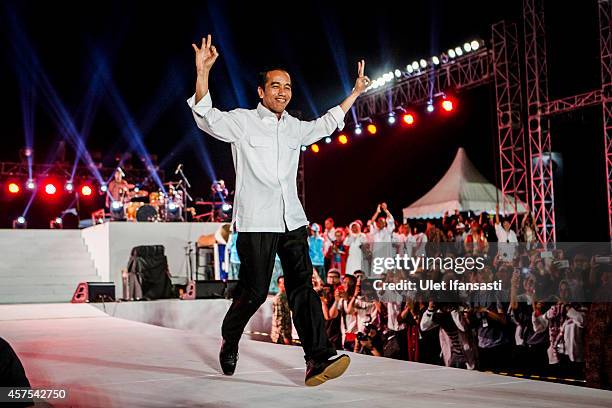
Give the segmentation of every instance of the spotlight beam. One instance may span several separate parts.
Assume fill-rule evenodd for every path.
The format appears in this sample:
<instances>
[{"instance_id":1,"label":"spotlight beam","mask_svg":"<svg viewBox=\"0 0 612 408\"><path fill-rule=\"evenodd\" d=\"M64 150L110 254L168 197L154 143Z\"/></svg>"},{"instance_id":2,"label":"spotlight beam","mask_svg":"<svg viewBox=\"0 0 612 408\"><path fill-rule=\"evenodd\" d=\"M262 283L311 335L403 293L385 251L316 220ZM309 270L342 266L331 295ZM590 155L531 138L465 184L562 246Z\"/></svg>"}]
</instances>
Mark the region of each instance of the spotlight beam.
<instances>
[{"instance_id":1,"label":"spotlight beam","mask_svg":"<svg viewBox=\"0 0 612 408\"><path fill-rule=\"evenodd\" d=\"M12 14L9 19L11 30L13 37L11 43L14 52L17 58L15 60L16 64L14 68L28 74L28 79L39 88L44 96L43 100L50 110L53 115L52 117L65 139L71 143L77 152L80 151L89 169L95 178L100 182L102 181L101 176L84 144L78 131L72 119L57 92L44 72L38 59L25 34L18 24L16 16Z\"/></svg>"}]
</instances>

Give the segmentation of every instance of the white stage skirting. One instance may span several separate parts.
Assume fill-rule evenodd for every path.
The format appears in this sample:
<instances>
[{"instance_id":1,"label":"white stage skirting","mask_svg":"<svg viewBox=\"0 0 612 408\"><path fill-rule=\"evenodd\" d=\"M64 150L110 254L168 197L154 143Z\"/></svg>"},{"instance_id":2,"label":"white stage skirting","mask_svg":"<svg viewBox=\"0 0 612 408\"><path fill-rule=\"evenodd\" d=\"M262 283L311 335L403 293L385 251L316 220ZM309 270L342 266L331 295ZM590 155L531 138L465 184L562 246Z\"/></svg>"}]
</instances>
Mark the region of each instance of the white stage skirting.
<instances>
[{"instance_id":1,"label":"white stage skirting","mask_svg":"<svg viewBox=\"0 0 612 408\"><path fill-rule=\"evenodd\" d=\"M572 386L506 377L499 375L351 354L352 364L341 378L313 388L304 386L304 362L301 348L242 339L237 371L231 378L220 374L218 362L219 337L183 330L169 329L110 316L87 304L0 305L0 334L13 346L23 363L33 387L66 389L69 397L64 401L48 401L55 407L267 407L388 407L413 406L421 408L450 406L475 408L506 407L556 407L612 407L612 392Z\"/></svg>"},{"instance_id":2,"label":"white stage skirting","mask_svg":"<svg viewBox=\"0 0 612 408\"><path fill-rule=\"evenodd\" d=\"M143 245L164 245L171 275L183 281L187 280L187 259L185 253L185 248L189 242L194 243L200 236L214 233L219 227L221 223L196 223L184 222L180 223L116 222L108 222L103 224L96 225L82 230L82 236L92 257L96 269L102 281L115 281L117 298L122 297L122 287L121 270L127 267L131 249L136 246ZM195 269L195 253L192 258Z\"/></svg>"},{"instance_id":3,"label":"white stage skirting","mask_svg":"<svg viewBox=\"0 0 612 408\"><path fill-rule=\"evenodd\" d=\"M185 300L172 299L168 300L103 303L92 303L91 305L111 316L168 328L193 331L199 334L216 337L220 336L220 330L223 319L231 303L231 300L219 299L207 299ZM269 297L252 318L246 328L247 332L269 334L271 330L272 314L272 297ZM267 336L260 334L254 334L249 336L258 340L267 340Z\"/></svg>"}]
</instances>

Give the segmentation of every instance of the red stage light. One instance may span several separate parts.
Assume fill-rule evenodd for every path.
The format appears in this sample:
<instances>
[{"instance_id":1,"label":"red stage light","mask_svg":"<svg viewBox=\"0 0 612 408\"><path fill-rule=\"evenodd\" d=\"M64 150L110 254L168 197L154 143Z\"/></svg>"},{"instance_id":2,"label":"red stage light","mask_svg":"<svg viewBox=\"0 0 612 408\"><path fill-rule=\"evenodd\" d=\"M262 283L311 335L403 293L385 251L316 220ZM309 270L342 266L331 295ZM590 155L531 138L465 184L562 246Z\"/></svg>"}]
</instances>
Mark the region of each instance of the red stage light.
<instances>
[{"instance_id":1,"label":"red stage light","mask_svg":"<svg viewBox=\"0 0 612 408\"><path fill-rule=\"evenodd\" d=\"M414 115L410 113L408 113L403 115L403 122L409 125L413 125L415 121Z\"/></svg>"},{"instance_id":2,"label":"red stage light","mask_svg":"<svg viewBox=\"0 0 612 408\"><path fill-rule=\"evenodd\" d=\"M338 139L339 143L343 144L343 145L348 143L348 139L346 135L342 134L338 137Z\"/></svg>"},{"instance_id":3,"label":"red stage light","mask_svg":"<svg viewBox=\"0 0 612 408\"><path fill-rule=\"evenodd\" d=\"M91 187L88 185L84 185L81 189L81 194L84 196L91 196L93 191L92 187Z\"/></svg>"},{"instance_id":4,"label":"red stage light","mask_svg":"<svg viewBox=\"0 0 612 408\"><path fill-rule=\"evenodd\" d=\"M454 109L454 105L453 101L448 99L444 99L442 103L442 107L446 112L450 112Z\"/></svg>"},{"instance_id":5,"label":"red stage light","mask_svg":"<svg viewBox=\"0 0 612 408\"><path fill-rule=\"evenodd\" d=\"M377 127L373 124L369 124L367 127L368 132L373 135L376 134L377 130Z\"/></svg>"},{"instance_id":6,"label":"red stage light","mask_svg":"<svg viewBox=\"0 0 612 408\"><path fill-rule=\"evenodd\" d=\"M53 195L56 193L57 189L53 183L47 183L45 186L45 192L49 195Z\"/></svg>"},{"instance_id":7,"label":"red stage light","mask_svg":"<svg viewBox=\"0 0 612 408\"><path fill-rule=\"evenodd\" d=\"M20 192L20 188L18 184L13 182L12 182L8 184L8 189L9 193L14 194L16 194Z\"/></svg>"},{"instance_id":8,"label":"red stage light","mask_svg":"<svg viewBox=\"0 0 612 408\"><path fill-rule=\"evenodd\" d=\"M311 147L311 149L314 153L318 153L319 151L320 150L318 145L317 144L313 144Z\"/></svg>"}]
</instances>

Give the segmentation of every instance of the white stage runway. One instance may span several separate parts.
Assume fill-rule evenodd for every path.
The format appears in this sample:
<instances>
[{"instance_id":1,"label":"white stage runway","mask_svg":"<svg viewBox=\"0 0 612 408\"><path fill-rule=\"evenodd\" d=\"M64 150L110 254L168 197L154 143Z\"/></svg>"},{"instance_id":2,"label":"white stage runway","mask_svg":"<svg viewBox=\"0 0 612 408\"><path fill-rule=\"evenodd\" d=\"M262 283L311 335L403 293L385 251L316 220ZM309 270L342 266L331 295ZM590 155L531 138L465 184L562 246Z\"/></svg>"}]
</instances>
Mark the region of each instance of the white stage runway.
<instances>
[{"instance_id":1,"label":"white stage runway","mask_svg":"<svg viewBox=\"0 0 612 408\"><path fill-rule=\"evenodd\" d=\"M192 331L166 328L109 316L97 308L86 304L0 305L0 333L16 350L34 387L55 387L68 389L69 399L62 402L52 401L53 406L94 407L302 407L383 407L388 406L443 407L605 407L612 407L612 392L572 386L518 379L491 374L350 354L353 361L345 376L312 389L303 385L304 365L301 348L242 339L239 364L234 377L220 375L217 358L220 340L218 336L205 335Z\"/></svg>"}]
</instances>

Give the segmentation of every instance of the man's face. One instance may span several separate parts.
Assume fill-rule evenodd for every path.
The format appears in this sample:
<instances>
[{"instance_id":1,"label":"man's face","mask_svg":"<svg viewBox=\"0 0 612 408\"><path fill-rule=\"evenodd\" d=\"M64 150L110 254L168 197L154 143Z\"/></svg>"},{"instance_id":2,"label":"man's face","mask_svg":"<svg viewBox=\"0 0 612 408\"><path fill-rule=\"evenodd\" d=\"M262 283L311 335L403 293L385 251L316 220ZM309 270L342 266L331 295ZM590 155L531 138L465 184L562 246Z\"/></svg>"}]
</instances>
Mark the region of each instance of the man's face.
<instances>
[{"instance_id":1,"label":"man's face","mask_svg":"<svg viewBox=\"0 0 612 408\"><path fill-rule=\"evenodd\" d=\"M400 234L405 235L407 235L408 229L407 225L403 224L401 225L400 225L398 230Z\"/></svg>"},{"instance_id":2,"label":"man's face","mask_svg":"<svg viewBox=\"0 0 612 408\"><path fill-rule=\"evenodd\" d=\"M351 231L355 234L359 233L360 232L360 228L359 224L355 223L354 222L351 226Z\"/></svg>"},{"instance_id":3,"label":"man's face","mask_svg":"<svg viewBox=\"0 0 612 408\"><path fill-rule=\"evenodd\" d=\"M331 219L327 219L326 221L325 219L325 229L329 230L333 228L334 226L334 224L332 220Z\"/></svg>"},{"instance_id":4,"label":"man's face","mask_svg":"<svg viewBox=\"0 0 612 408\"><path fill-rule=\"evenodd\" d=\"M115 171L114 178L116 182L120 182L122 178L122 177L121 173L117 171L116 173Z\"/></svg>"},{"instance_id":5,"label":"man's face","mask_svg":"<svg viewBox=\"0 0 612 408\"><path fill-rule=\"evenodd\" d=\"M343 237L343 235L341 231L336 231L335 234L336 241L341 242Z\"/></svg>"},{"instance_id":6,"label":"man's face","mask_svg":"<svg viewBox=\"0 0 612 408\"><path fill-rule=\"evenodd\" d=\"M327 278L327 283L330 285L336 285L340 283L339 275L335 273L328 273Z\"/></svg>"},{"instance_id":7,"label":"man's face","mask_svg":"<svg viewBox=\"0 0 612 408\"><path fill-rule=\"evenodd\" d=\"M266 79L265 88L258 87L258 92L259 96L262 100L262 104L271 111L277 114L281 114L285 109L292 97L291 79L287 72L279 70L275 70L267 72Z\"/></svg>"},{"instance_id":8,"label":"man's face","mask_svg":"<svg viewBox=\"0 0 612 408\"><path fill-rule=\"evenodd\" d=\"M383 217L379 217L376 221L377 228L380 229L384 229L382 228L386 227L386 219Z\"/></svg>"},{"instance_id":9,"label":"man's face","mask_svg":"<svg viewBox=\"0 0 612 408\"><path fill-rule=\"evenodd\" d=\"M511 226L509 222L508 221L504 221L502 225L503 225L504 230L509 231Z\"/></svg>"}]
</instances>

